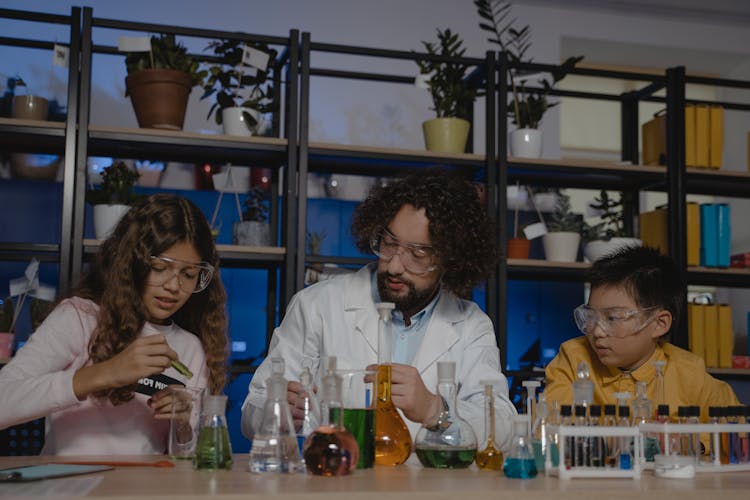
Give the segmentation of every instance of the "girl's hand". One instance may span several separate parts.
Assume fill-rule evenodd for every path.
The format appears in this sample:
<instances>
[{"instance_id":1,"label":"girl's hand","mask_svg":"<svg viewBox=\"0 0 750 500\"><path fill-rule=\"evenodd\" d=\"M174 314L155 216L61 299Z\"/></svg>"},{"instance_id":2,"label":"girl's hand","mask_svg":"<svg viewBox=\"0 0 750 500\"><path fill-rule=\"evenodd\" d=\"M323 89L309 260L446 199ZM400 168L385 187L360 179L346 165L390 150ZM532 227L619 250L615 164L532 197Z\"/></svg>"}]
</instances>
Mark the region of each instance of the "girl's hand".
<instances>
[{"instance_id":1,"label":"girl's hand","mask_svg":"<svg viewBox=\"0 0 750 500\"><path fill-rule=\"evenodd\" d=\"M188 392L171 390L170 387L181 387L179 386L171 386L153 394L148 401L148 405L154 412L155 419L171 419L174 411L175 419L187 422L189 421L192 408L192 394Z\"/></svg>"},{"instance_id":2,"label":"girl's hand","mask_svg":"<svg viewBox=\"0 0 750 500\"><path fill-rule=\"evenodd\" d=\"M90 394L99 391L126 386L136 383L141 378L163 372L170 364L172 360L178 359L177 353L169 347L164 336L160 334L151 336L137 338L121 352L109 359L100 363L83 367L76 371L73 377L73 390L79 400L83 400Z\"/></svg>"}]
</instances>

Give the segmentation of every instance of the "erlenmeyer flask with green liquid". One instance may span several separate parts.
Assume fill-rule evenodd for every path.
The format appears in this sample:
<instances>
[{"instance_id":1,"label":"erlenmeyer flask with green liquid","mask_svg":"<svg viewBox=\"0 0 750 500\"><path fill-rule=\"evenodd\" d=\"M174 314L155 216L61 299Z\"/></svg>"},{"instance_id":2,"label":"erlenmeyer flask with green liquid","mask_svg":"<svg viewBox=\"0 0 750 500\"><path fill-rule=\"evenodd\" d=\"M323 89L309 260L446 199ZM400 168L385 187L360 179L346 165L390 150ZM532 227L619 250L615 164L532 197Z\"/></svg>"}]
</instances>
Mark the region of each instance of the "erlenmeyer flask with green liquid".
<instances>
[{"instance_id":1,"label":"erlenmeyer flask with green liquid","mask_svg":"<svg viewBox=\"0 0 750 500\"><path fill-rule=\"evenodd\" d=\"M409 430L392 401L391 394L392 343L391 320L391 312L396 306L392 303L385 302L375 304L379 314L378 331L378 355L377 396L375 422L375 465L398 465L404 463L411 454L412 442Z\"/></svg>"}]
</instances>

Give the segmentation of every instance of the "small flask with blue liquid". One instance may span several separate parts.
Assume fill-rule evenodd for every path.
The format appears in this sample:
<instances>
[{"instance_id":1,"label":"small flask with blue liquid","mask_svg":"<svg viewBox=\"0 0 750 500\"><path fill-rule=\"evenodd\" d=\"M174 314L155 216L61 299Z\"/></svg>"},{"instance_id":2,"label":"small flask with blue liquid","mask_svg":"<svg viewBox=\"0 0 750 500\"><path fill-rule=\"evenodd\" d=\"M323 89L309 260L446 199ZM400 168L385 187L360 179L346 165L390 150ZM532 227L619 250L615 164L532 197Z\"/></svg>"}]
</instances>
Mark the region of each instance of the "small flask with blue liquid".
<instances>
[{"instance_id":1,"label":"small flask with blue liquid","mask_svg":"<svg viewBox=\"0 0 750 500\"><path fill-rule=\"evenodd\" d=\"M529 415L517 415L513 417L514 436L511 447L511 451L505 460L503 467L503 471L506 477L510 478L529 479L537 476L537 469L532 448L528 434Z\"/></svg>"}]
</instances>

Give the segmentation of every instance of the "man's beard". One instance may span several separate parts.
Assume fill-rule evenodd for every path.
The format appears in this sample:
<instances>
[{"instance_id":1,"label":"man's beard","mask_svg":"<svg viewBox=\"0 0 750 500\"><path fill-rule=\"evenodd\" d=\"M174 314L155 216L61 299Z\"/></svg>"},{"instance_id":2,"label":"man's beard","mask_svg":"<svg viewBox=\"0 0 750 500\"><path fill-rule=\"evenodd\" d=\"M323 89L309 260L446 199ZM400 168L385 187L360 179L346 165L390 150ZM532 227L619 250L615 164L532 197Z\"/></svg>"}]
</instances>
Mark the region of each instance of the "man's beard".
<instances>
[{"instance_id":1,"label":"man's beard","mask_svg":"<svg viewBox=\"0 0 750 500\"><path fill-rule=\"evenodd\" d=\"M377 285L381 301L394 303L396 310L412 314L417 312L427 305L435 292L435 288L418 291L413 283L401 277L392 276L385 272L378 272L377 277ZM406 285L408 292L405 296L396 295L388 289L387 280L390 277L396 278Z\"/></svg>"}]
</instances>

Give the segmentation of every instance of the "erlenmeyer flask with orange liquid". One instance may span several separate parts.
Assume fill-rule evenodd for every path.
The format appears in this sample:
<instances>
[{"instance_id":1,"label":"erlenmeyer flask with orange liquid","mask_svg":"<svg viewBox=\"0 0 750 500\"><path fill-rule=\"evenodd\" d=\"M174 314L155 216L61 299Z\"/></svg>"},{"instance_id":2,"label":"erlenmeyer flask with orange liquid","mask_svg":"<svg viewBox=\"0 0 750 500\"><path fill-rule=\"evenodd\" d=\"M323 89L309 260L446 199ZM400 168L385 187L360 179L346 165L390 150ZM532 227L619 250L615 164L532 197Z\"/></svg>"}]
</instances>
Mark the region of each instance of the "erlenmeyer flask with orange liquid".
<instances>
[{"instance_id":1,"label":"erlenmeyer flask with orange liquid","mask_svg":"<svg viewBox=\"0 0 750 500\"><path fill-rule=\"evenodd\" d=\"M403 463L410 457L412 446L412 439L408 428L398 412L391 399L392 338L391 325L391 312L395 307L394 303L385 302L375 304L379 314L378 331L378 362L377 389L378 395L376 403L375 428L375 465L398 465Z\"/></svg>"}]
</instances>

